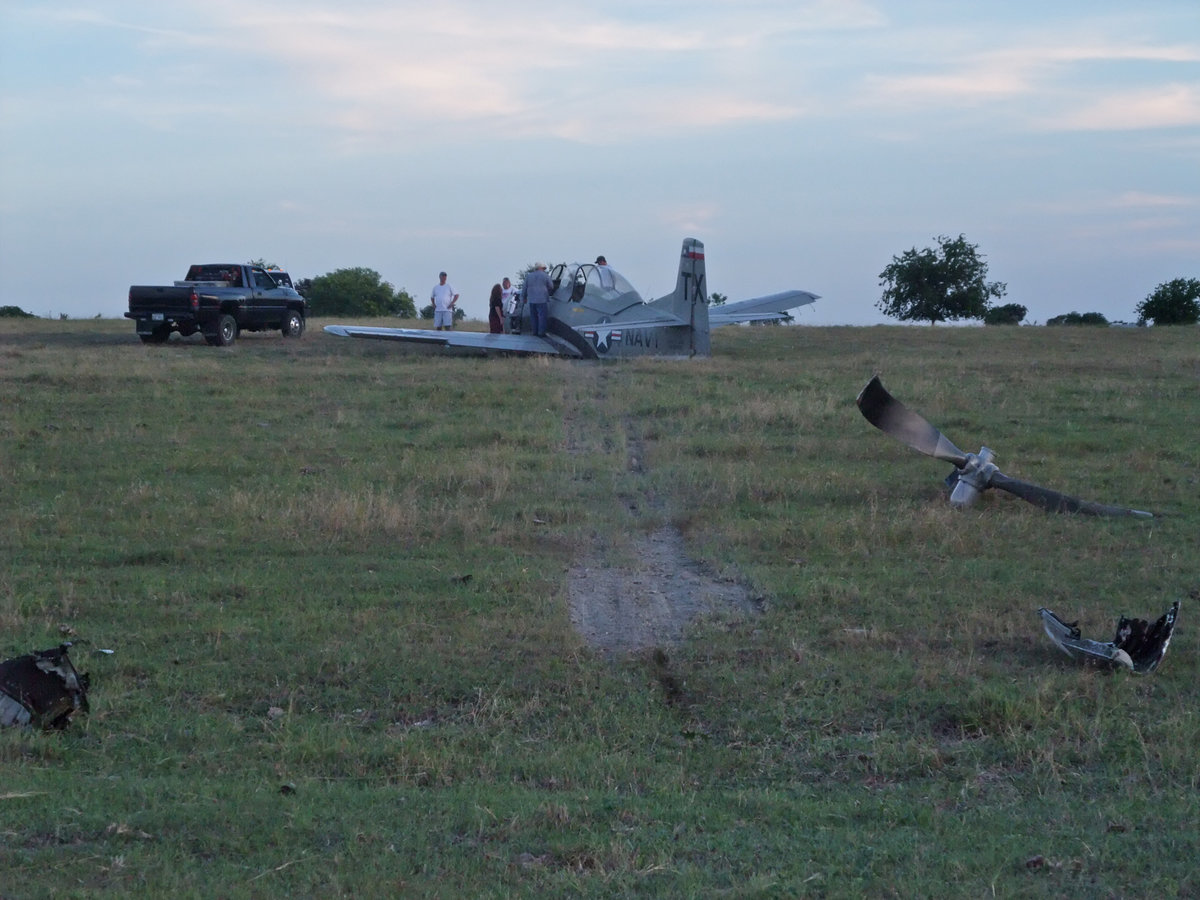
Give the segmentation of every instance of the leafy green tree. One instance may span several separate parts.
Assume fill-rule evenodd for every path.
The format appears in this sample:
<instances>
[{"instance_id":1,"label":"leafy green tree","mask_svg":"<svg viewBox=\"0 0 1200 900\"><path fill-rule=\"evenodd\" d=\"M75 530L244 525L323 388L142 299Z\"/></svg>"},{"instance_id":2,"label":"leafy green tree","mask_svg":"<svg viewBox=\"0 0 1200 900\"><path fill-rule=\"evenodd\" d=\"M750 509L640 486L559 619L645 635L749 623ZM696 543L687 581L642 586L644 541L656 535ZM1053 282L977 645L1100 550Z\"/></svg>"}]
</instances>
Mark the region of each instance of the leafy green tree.
<instances>
[{"instance_id":1,"label":"leafy green tree","mask_svg":"<svg viewBox=\"0 0 1200 900\"><path fill-rule=\"evenodd\" d=\"M713 292L708 295L709 304L712 306L719 306L724 305L728 300L728 296L721 293Z\"/></svg>"},{"instance_id":2,"label":"leafy green tree","mask_svg":"<svg viewBox=\"0 0 1200 900\"><path fill-rule=\"evenodd\" d=\"M414 318L416 311L414 299L404 290L397 291L374 270L363 267L341 269L303 282L304 286L302 293L309 302L312 316L387 316L391 315Z\"/></svg>"},{"instance_id":3,"label":"leafy green tree","mask_svg":"<svg viewBox=\"0 0 1200 900\"><path fill-rule=\"evenodd\" d=\"M415 300L404 288L394 291L393 298L393 305L394 315L403 318L414 318L416 314Z\"/></svg>"},{"instance_id":4,"label":"leafy green tree","mask_svg":"<svg viewBox=\"0 0 1200 900\"><path fill-rule=\"evenodd\" d=\"M1195 324L1200 320L1200 279L1192 278L1177 278L1169 282L1162 283L1136 307L1136 311L1139 317L1139 324L1145 324L1148 319L1156 325Z\"/></svg>"},{"instance_id":5,"label":"leafy green tree","mask_svg":"<svg viewBox=\"0 0 1200 900\"><path fill-rule=\"evenodd\" d=\"M37 318L34 314L25 311L20 307L13 305L0 307L0 317L5 318Z\"/></svg>"},{"instance_id":6,"label":"leafy green tree","mask_svg":"<svg viewBox=\"0 0 1200 900\"><path fill-rule=\"evenodd\" d=\"M419 315L422 320L433 320L435 311L434 305L431 303L421 308ZM453 310L452 321L458 322L466 319L466 314L464 309L455 306Z\"/></svg>"},{"instance_id":7,"label":"leafy green tree","mask_svg":"<svg viewBox=\"0 0 1200 900\"><path fill-rule=\"evenodd\" d=\"M1070 313L1053 317L1047 320L1047 326L1068 325L1072 326L1083 325L1092 325L1105 326L1109 324L1105 316L1098 312L1080 313L1073 311Z\"/></svg>"},{"instance_id":8,"label":"leafy green tree","mask_svg":"<svg viewBox=\"0 0 1200 900\"><path fill-rule=\"evenodd\" d=\"M1027 313L1027 308L1022 304L1011 303L989 308L984 316L984 325L1017 325L1024 319Z\"/></svg>"},{"instance_id":9,"label":"leafy green tree","mask_svg":"<svg viewBox=\"0 0 1200 900\"><path fill-rule=\"evenodd\" d=\"M983 318L988 310L990 297L1001 298L1006 292L1006 283L986 281L988 267L976 245L969 243L961 233L957 238L938 236L938 249L928 248L918 251L915 247L896 258L879 276L884 291L876 306L887 315L904 321L909 320L936 322Z\"/></svg>"}]
</instances>

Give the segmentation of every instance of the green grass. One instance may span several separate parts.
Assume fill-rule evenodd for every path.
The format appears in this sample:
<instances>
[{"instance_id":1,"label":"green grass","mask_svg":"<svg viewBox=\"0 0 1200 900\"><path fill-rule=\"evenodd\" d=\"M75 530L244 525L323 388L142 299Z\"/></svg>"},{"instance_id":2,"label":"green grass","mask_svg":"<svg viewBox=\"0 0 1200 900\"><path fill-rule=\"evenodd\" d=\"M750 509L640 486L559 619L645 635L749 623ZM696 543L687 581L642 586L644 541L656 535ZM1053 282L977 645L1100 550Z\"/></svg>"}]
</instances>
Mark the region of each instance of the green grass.
<instances>
[{"instance_id":1,"label":"green grass","mask_svg":"<svg viewBox=\"0 0 1200 900\"><path fill-rule=\"evenodd\" d=\"M249 334L227 351L191 341L144 348L125 321L0 323L0 658L76 638L75 663L92 674L92 713L65 733L0 732L0 896L272 896L1193 896L1200 892L1200 681L1196 658L1200 352L1195 329L925 328L722 329L712 359L593 364L551 360L457 358L329 337L314 327L300 342ZM692 557L747 584L765 610L751 621L701 623L657 665L645 654L613 658L587 647L569 626L566 587L570 564L598 546L614 553L666 521L681 529ZM891 440L861 419L853 399L872 373L967 451L988 444L1004 472L1091 499L1165 511L1154 522L1050 516L995 490L966 513L949 509L940 482L946 467ZM1145 679L1078 666L1043 636L1035 610L1044 604L1104 640L1121 614L1155 617L1182 596L1181 625L1161 670Z\"/></svg>"}]
</instances>

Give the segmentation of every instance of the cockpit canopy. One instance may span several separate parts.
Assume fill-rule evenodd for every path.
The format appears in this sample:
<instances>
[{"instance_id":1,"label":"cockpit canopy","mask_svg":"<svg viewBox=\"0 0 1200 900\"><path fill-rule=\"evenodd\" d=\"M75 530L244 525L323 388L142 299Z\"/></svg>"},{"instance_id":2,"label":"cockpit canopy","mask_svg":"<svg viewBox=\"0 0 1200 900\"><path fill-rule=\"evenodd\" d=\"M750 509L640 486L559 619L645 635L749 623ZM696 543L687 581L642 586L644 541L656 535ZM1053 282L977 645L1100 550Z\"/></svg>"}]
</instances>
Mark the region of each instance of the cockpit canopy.
<instances>
[{"instance_id":1,"label":"cockpit canopy","mask_svg":"<svg viewBox=\"0 0 1200 900\"><path fill-rule=\"evenodd\" d=\"M581 301L586 293L599 299L609 300L621 297L629 301L644 302L630 282L622 275L610 266L587 263L573 263L568 265L559 263L549 274L554 286L554 295L556 299L575 302Z\"/></svg>"}]
</instances>

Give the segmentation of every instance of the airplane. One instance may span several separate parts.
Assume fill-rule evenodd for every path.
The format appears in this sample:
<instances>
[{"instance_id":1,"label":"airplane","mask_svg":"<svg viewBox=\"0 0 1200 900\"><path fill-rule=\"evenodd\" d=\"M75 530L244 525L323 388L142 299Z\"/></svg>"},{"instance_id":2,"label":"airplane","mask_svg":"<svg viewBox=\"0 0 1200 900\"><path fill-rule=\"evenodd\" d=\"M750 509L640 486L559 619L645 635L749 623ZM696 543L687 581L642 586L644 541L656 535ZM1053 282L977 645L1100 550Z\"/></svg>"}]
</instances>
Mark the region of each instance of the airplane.
<instances>
[{"instance_id":1,"label":"airplane","mask_svg":"<svg viewBox=\"0 0 1200 900\"><path fill-rule=\"evenodd\" d=\"M785 321L789 310L813 303L819 296L807 291L792 290L735 303L710 306L707 299L704 246L698 239L687 238L683 241L675 292L658 299L645 301L623 275L605 264L557 264L549 273L554 288L549 305L549 324L545 338L526 333L529 323L528 310L521 309L513 319L513 333L499 334L465 331L336 325L325 326L325 332L342 337L413 342L521 354L542 354L577 359L621 358L647 355L675 357L710 356L710 328L742 322Z\"/></svg>"}]
</instances>

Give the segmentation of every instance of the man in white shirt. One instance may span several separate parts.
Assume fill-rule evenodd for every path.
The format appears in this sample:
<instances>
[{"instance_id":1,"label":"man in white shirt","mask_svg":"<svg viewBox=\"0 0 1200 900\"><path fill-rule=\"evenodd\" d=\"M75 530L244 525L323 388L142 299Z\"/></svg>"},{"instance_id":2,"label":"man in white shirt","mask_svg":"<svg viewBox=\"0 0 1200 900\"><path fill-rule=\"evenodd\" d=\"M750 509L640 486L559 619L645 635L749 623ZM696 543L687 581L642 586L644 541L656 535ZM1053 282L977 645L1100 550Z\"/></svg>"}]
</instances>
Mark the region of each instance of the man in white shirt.
<instances>
[{"instance_id":1,"label":"man in white shirt","mask_svg":"<svg viewBox=\"0 0 1200 900\"><path fill-rule=\"evenodd\" d=\"M453 325L454 308L459 296L447 282L447 272L439 272L439 283L432 288L431 298L434 308L434 322L436 330L451 330Z\"/></svg>"}]
</instances>

